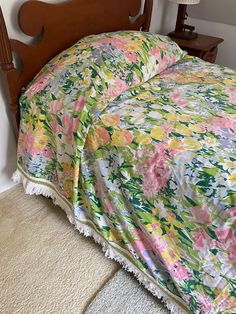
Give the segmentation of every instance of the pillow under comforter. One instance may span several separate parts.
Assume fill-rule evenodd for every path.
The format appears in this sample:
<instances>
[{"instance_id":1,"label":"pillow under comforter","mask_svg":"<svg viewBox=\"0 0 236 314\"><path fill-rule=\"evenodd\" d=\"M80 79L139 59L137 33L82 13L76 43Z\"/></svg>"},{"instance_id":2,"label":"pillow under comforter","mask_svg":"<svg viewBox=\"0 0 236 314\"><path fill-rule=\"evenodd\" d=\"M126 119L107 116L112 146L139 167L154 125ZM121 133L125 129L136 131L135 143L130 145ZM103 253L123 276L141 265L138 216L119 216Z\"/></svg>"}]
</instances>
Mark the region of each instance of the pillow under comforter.
<instances>
[{"instance_id":1,"label":"pillow under comforter","mask_svg":"<svg viewBox=\"0 0 236 314\"><path fill-rule=\"evenodd\" d=\"M140 279L151 292L162 298L173 313L235 313L236 243L235 233L236 193L236 71L206 63L196 58L186 58L179 48L165 37L148 34L122 33L88 37L52 61L35 80L21 98L22 117L18 149L18 170L16 175L23 180L27 192L51 196L67 213L70 220L86 235L91 235L105 247L107 255L120 261ZM164 56L170 60L161 66ZM180 63L172 64L179 59Z\"/></svg>"}]
</instances>

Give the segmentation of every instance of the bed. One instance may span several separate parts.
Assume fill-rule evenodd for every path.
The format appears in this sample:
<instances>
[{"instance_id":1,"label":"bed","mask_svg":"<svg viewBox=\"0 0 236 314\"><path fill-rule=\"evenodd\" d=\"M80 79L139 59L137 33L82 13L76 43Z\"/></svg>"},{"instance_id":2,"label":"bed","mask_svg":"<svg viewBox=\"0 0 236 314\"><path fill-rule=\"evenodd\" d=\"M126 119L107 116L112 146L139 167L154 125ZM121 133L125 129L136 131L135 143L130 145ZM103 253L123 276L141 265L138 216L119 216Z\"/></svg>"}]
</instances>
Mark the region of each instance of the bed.
<instances>
[{"instance_id":1,"label":"bed","mask_svg":"<svg viewBox=\"0 0 236 314\"><path fill-rule=\"evenodd\" d=\"M9 39L2 14L0 19L1 27L0 38L1 66L7 82L9 98L9 107L13 115L13 127L18 138L17 169L14 175L14 181L23 183L26 193L51 197L67 214L69 220L80 232L101 244L106 255L121 263L127 270L132 272L146 288L165 303L172 313L236 313L236 237L235 233L236 195L236 71L205 62L197 58L189 56L167 37L148 32L151 18L152 1L146 0L142 11L140 1L74 0L53 4L32 0L24 3L19 12L19 24L24 33L36 37L34 44L28 45ZM13 64L13 52L19 56L22 66L20 72Z\"/></svg>"}]
</instances>

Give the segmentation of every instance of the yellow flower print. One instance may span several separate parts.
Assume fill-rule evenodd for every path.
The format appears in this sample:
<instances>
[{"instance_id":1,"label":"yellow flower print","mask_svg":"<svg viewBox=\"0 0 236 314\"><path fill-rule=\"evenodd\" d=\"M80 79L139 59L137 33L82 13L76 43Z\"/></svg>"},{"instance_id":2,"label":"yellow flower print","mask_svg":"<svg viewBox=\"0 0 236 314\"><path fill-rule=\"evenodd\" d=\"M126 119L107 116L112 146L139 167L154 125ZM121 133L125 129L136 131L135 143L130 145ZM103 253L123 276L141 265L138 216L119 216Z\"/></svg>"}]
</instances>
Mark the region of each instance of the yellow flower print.
<instances>
[{"instance_id":1,"label":"yellow flower print","mask_svg":"<svg viewBox=\"0 0 236 314\"><path fill-rule=\"evenodd\" d=\"M215 79L211 77L205 77L204 82L204 83L211 84L217 84L221 82L217 79Z\"/></svg>"},{"instance_id":2,"label":"yellow flower print","mask_svg":"<svg viewBox=\"0 0 236 314\"><path fill-rule=\"evenodd\" d=\"M117 230L113 229L111 229L109 233L109 240L113 241L111 242L116 242L120 240L121 238Z\"/></svg>"},{"instance_id":3,"label":"yellow flower print","mask_svg":"<svg viewBox=\"0 0 236 314\"><path fill-rule=\"evenodd\" d=\"M163 231L162 231L160 222L154 219L154 220L151 221L153 222L146 225L145 224L145 228L147 229L147 231L151 232L152 236L162 236Z\"/></svg>"},{"instance_id":4,"label":"yellow flower print","mask_svg":"<svg viewBox=\"0 0 236 314\"><path fill-rule=\"evenodd\" d=\"M85 77L86 76L87 77L91 76L91 70L87 68L84 70Z\"/></svg>"},{"instance_id":5,"label":"yellow flower print","mask_svg":"<svg viewBox=\"0 0 236 314\"><path fill-rule=\"evenodd\" d=\"M79 172L80 168L78 164L77 163L74 167L73 172L73 176L74 188L78 187L79 179ZM76 202L77 200L77 194L75 200Z\"/></svg>"},{"instance_id":6,"label":"yellow flower print","mask_svg":"<svg viewBox=\"0 0 236 314\"><path fill-rule=\"evenodd\" d=\"M151 219L151 223L149 223L145 225L145 229L149 232L150 232L153 237L158 236L162 236L163 232L161 228L161 222L155 218L157 217L153 216L158 214L157 213L160 211L156 208L155 207L152 211L153 215Z\"/></svg>"},{"instance_id":7,"label":"yellow flower print","mask_svg":"<svg viewBox=\"0 0 236 314\"><path fill-rule=\"evenodd\" d=\"M71 198L73 193L73 184L72 180L65 180L63 183L63 195L67 197L67 198Z\"/></svg>"},{"instance_id":8,"label":"yellow flower print","mask_svg":"<svg viewBox=\"0 0 236 314\"><path fill-rule=\"evenodd\" d=\"M77 52L77 48L73 46L71 47L67 50L68 54L73 55Z\"/></svg>"},{"instance_id":9,"label":"yellow flower print","mask_svg":"<svg viewBox=\"0 0 236 314\"><path fill-rule=\"evenodd\" d=\"M152 214L153 216L158 215L160 215L160 209L158 208L152 208Z\"/></svg>"},{"instance_id":10,"label":"yellow flower print","mask_svg":"<svg viewBox=\"0 0 236 314\"><path fill-rule=\"evenodd\" d=\"M196 76L200 78L202 78L206 76L206 73L202 71L199 71L195 73Z\"/></svg>"},{"instance_id":11,"label":"yellow flower print","mask_svg":"<svg viewBox=\"0 0 236 314\"><path fill-rule=\"evenodd\" d=\"M235 172L231 174L229 178L232 182L236 182L236 172Z\"/></svg>"},{"instance_id":12,"label":"yellow flower print","mask_svg":"<svg viewBox=\"0 0 236 314\"><path fill-rule=\"evenodd\" d=\"M198 140L197 140L193 138L190 137L188 138L183 139L183 148L186 150L190 150L201 149L202 147L201 141L200 143Z\"/></svg>"},{"instance_id":13,"label":"yellow flower print","mask_svg":"<svg viewBox=\"0 0 236 314\"><path fill-rule=\"evenodd\" d=\"M168 249L167 251L166 249L166 251L162 253L162 257L167 261L169 265L173 265L176 262L178 262L179 258L178 258L174 248L173 250Z\"/></svg>"},{"instance_id":14,"label":"yellow flower print","mask_svg":"<svg viewBox=\"0 0 236 314\"><path fill-rule=\"evenodd\" d=\"M180 115L180 117L179 115L177 120L181 121L182 122L188 122L192 119L188 116L184 115Z\"/></svg>"},{"instance_id":15,"label":"yellow flower print","mask_svg":"<svg viewBox=\"0 0 236 314\"><path fill-rule=\"evenodd\" d=\"M110 137L108 132L105 128L101 127L97 127L93 133L88 134L86 141L86 145L87 149L91 152L94 152L101 146L107 145L110 141Z\"/></svg>"},{"instance_id":16,"label":"yellow flower print","mask_svg":"<svg viewBox=\"0 0 236 314\"><path fill-rule=\"evenodd\" d=\"M173 243L170 242L169 235L164 235L162 236L163 242L166 242L166 250L162 253L162 257L167 261L169 265L173 265L175 263L179 261L180 257L180 253L177 247L177 245L174 246Z\"/></svg>"},{"instance_id":17,"label":"yellow flower print","mask_svg":"<svg viewBox=\"0 0 236 314\"><path fill-rule=\"evenodd\" d=\"M107 115L103 115L101 118L102 122L107 126L115 126L119 125L120 121L120 117L118 115L106 114Z\"/></svg>"},{"instance_id":18,"label":"yellow flower print","mask_svg":"<svg viewBox=\"0 0 236 314\"><path fill-rule=\"evenodd\" d=\"M63 177L71 177L72 170L71 165L70 163L66 162L62 162L62 165L61 163L63 170Z\"/></svg>"},{"instance_id":19,"label":"yellow flower print","mask_svg":"<svg viewBox=\"0 0 236 314\"><path fill-rule=\"evenodd\" d=\"M131 44L131 42L125 45L125 47L127 50L128 51L132 51L136 52L140 50L140 45L139 41L137 41L133 42Z\"/></svg>"},{"instance_id":20,"label":"yellow flower print","mask_svg":"<svg viewBox=\"0 0 236 314\"><path fill-rule=\"evenodd\" d=\"M168 148L171 149L175 150L180 148L181 146L181 142L178 140L174 138L172 139L171 139L168 145Z\"/></svg>"},{"instance_id":21,"label":"yellow flower print","mask_svg":"<svg viewBox=\"0 0 236 314\"><path fill-rule=\"evenodd\" d=\"M96 135L97 134L92 133L94 134L88 134L86 141L86 148L89 150L87 151L94 152L99 148L99 144L98 139Z\"/></svg>"},{"instance_id":22,"label":"yellow flower print","mask_svg":"<svg viewBox=\"0 0 236 314\"><path fill-rule=\"evenodd\" d=\"M152 129L151 133L151 137L158 140L162 140L166 138L166 134L162 128L160 127L156 127Z\"/></svg>"},{"instance_id":23,"label":"yellow flower print","mask_svg":"<svg viewBox=\"0 0 236 314\"><path fill-rule=\"evenodd\" d=\"M190 76L192 75L187 76L189 75L180 75L182 76L177 76L176 79L177 82L180 83L184 84L185 83L200 83L202 81L201 78L197 77L194 75Z\"/></svg>"},{"instance_id":24,"label":"yellow flower print","mask_svg":"<svg viewBox=\"0 0 236 314\"><path fill-rule=\"evenodd\" d=\"M88 86L90 82L88 79L85 79L81 81L81 86Z\"/></svg>"},{"instance_id":25,"label":"yellow flower print","mask_svg":"<svg viewBox=\"0 0 236 314\"><path fill-rule=\"evenodd\" d=\"M173 228L173 226L177 227L181 229L185 228L184 227L184 225L177 220L175 219L177 218L173 217L169 214L167 214L165 218L166 218L168 222L165 224L168 224L166 225L171 224L171 227L169 228Z\"/></svg>"},{"instance_id":26,"label":"yellow flower print","mask_svg":"<svg viewBox=\"0 0 236 314\"><path fill-rule=\"evenodd\" d=\"M230 286L229 284L223 288L215 299L213 303L216 307L224 301L227 300L227 308L228 310L232 309L236 307L235 298L230 298ZM229 302L229 300L232 300L233 302L234 303ZM235 313L230 311L226 313Z\"/></svg>"},{"instance_id":27,"label":"yellow flower print","mask_svg":"<svg viewBox=\"0 0 236 314\"><path fill-rule=\"evenodd\" d=\"M132 141L133 140L133 136L132 132L131 132L127 130L115 130L112 136L112 145L117 146L125 146L129 145Z\"/></svg>"},{"instance_id":28,"label":"yellow flower print","mask_svg":"<svg viewBox=\"0 0 236 314\"><path fill-rule=\"evenodd\" d=\"M34 132L38 135L39 135L43 134L45 130L44 131L44 126L43 122L42 122L38 120L35 124L35 130Z\"/></svg>"},{"instance_id":29,"label":"yellow flower print","mask_svg":"<svg viewBox=\"0 0 236 314\"><path fill-rule=\"evenodd\" d=\"M141 134L136 138L136 142L139 144L143 145L147 145L151 143L152 141L152 139L150 135L146 134Z\"/></svg>"},{"instance_id":30,"label":"yellow flower print","mask_svg":"<svg viewBox=\"0 0 236 314\"><path fill-rule=\"evenodd\" d=\"M109 72L105 75L107 75L108 80L112 80L114 78L114 74L111 72Z\"/></svg>"},{"instance_id":31,"label":"yellow flower print","mask_svg":"<svg viewBox=\"0 0 236 314\"><path fill-rule=\"evenodd\" d=\"M232 161L229 160L224 163L224 164L226 168L236 168L236 164Z\"/></svg>"},{"instance_id":32,"label":"yellow flower print","mask_svg":"<svg viewBox=\"0 0 236 314\"><path fill-rule=\"evenodd\" d=\"M204 139L205 144L208 146L215 146L219 143L218 142L215 138L208 137Z\"/></svg>"},{"instance_id":33,"label":"yellow flower print","mask_svg":"<svg viewBox=\"0 0 236 314\"><path fill-rule=\"evenodd\" d=\"M144 98L150 98L150 102L152 99L153 98L155 97L152 97L150 91L144 91L140 93L137 95L137 100L142 100L137 104L140 105L144 105L145 103L143 101Z\"/></svg>"},{"instance_id":34,"label":"yellow flower print","mask_svg":"<svg viewBox=\"0 0 236 314\"><path fill-rule=\"evenodd\" d=\"M87 59L90 55L89 51L84 50L81 55L81 59ZM83 46L85 46L85 48L87 48L87 44Z\"/></svg>"},{"instance_id":35,"label":"yellow flower print","mask_svg":"<svg viewBox=\"0 0 236 314\"><path fill-rule=\"evenodd\" d=\"M184 125L180 124L176 126L175 129L176 132L182 135L189 136L193 135L192 134L192 131L187 127Z\"/></svg>"},{"instance_id":36,"label":"yellow flower print","mask_svg":"<svg viewBox=\"0 0 236 314\"><path fill-rule=\"evenodd\" d=\"M74 63L78 60L77 56L72 54L70 57L66 58L65 58L63 62L61 62L61 65L69 65Z\"/></svg>"},{"instance_id":37,"label":"yellow flower print","mask_svg":"<svg viewBox=\"0 0 236 314\"><path fill-rule=\"evenodd\" d=\"M190 126L189 124L189 129L196 133L204 133L205 131L204 125L203 127L201 124L191 124Z\"/></svg>"},{"instance_id":38,"label":"yellow flower print","mask_svg":"<svg viewBox=\"0 0 236 314\"><path fill-rule=\"evenodd\" d=\"M232 83L236 83L236 76L233 76L229 79L222 80L224 81L222 82L226 85L232 85Z\"/></svg>"},{"instance_id":39,"label":"yellow flower print","mask_svg":"<svg viewBox=\"0 0 236 314\"><path fill-rule=\"evenodd\" d=\"M37 116L37 118L40 114L40 108L37 106L33 106L33 107L29 109L29 115L31 119L32 117L33 116Z\"/></svg>"},{"instance_id":40,"label":"yellow flower print","mask_svg":"<svg viewBox=\"0 0 236 314\"><path fill-rule=\"evenodd\" d=\"M178 116L176 114L172 113L167 113L169 114L165 114L167 115L165 116L167 120L174 121L178 120Z\"/></svg>"},{"instance_id":41,"label":"yellow flower print","mask_svg":"<svg viewBox=\"0 0 236 314\"><path fill-rule=\"evenodd\" d=\"M46 116L42 114L40 114L37 118L42 121L42 120L46 120Z\"/></svg>"},{"instance_id":42,"label":"yellow flower print","mask_svg":"<svg viewBox=\"0 0 236 314\"><path fill-rule=\"evenodd\" d=\"M36 142L35 140L34 147L36 148L40 148L38 149L42 150L46 147L48 143L48 139L47 136L43 135L42 136L36 137Z\"/></svg>"},{"instance_id":43,"label":"yellow flower print","mask_svg":"<svg viewBox=\"0 0 236 314\"><path fill-rule=\"evenodd\" d=\"M232 81L232 80L227 79L223 81L224 85L227 85L225 86L230 85L231 87Z\"/></svg>"},{"instance_id":44,"label":"yellow flower print","mask_svg":"<svg viewBox=\"0 0 236 314\"><path fill-rule=\"evenodd\" d=\"M96 95L96 91L94 87L91 87L88 92L88 97L95 97Z\"/></svg>"}]
</instances>

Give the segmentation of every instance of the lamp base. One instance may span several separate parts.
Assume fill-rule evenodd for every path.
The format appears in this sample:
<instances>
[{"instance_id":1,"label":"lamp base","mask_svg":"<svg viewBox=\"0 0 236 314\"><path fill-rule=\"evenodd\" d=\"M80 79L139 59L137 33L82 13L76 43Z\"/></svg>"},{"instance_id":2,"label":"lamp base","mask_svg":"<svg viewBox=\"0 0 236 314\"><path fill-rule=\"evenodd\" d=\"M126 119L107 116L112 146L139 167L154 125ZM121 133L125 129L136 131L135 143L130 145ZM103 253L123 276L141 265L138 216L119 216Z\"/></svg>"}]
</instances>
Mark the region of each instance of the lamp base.
<instances>
[{"instance_id":1,"label":"lamp base","mask_svg":"<svg viewBox=\"0 0 236 314\"><path fill-rule=\"evenodd\" d=\"M187 31L177 32L173 31L175 32L168 33L169 37L178 38L186 40L192 40L197 38L198 36L198 34L194 32Z\"/></svg>"}]
</instances>

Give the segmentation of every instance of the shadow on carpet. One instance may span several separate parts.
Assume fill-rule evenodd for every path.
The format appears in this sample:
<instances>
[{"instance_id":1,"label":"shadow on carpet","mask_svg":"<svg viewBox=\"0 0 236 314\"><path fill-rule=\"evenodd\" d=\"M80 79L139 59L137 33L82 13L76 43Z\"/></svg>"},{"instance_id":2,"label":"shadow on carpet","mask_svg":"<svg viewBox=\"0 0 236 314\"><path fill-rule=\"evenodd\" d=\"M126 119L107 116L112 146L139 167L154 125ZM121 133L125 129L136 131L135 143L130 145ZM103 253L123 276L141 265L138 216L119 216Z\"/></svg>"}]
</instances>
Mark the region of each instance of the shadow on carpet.
<instances>
[{"instance_id":1,"label":"shadow on carpet","mask_svg":"<svg viewBox=\"0 0 236 314\"><path fill-rule=\"evenodd\" d=\"M170 311L156 298L149 293L143 286L138 283L138 281L125 271L121 269L115 274L112 278L96 296L85 311L84 314L170 314Z\"/></svg>"}]
</instances>

